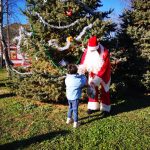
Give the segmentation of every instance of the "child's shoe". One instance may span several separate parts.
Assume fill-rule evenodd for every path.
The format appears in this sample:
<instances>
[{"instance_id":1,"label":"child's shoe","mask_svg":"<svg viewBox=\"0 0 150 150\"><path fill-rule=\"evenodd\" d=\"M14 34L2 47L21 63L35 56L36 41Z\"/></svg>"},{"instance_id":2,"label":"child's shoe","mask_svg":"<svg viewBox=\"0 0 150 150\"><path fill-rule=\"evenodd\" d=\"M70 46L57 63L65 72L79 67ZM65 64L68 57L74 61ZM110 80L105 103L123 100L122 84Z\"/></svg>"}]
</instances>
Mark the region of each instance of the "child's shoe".
<instances>
[{"instance_id":1,"label":"child's shoe","mask_svg":"<svg viewBox=\"0 0 150 150\"><path fill-rule=\"evenodd\" d=\"M80 123L78 122L74 122L73 127L76 128L80 126Z\"/></svg>"},{"instance_id":2,"label":"child's shoe","mask_svg":"<svg viewBox=\"0 0 150 150\"><path fill-rule=\"evenodd\" d=\"M70 124L74 121L73 120L72 118L67 118L66 124Z\"/></svg>"}]
</instances>

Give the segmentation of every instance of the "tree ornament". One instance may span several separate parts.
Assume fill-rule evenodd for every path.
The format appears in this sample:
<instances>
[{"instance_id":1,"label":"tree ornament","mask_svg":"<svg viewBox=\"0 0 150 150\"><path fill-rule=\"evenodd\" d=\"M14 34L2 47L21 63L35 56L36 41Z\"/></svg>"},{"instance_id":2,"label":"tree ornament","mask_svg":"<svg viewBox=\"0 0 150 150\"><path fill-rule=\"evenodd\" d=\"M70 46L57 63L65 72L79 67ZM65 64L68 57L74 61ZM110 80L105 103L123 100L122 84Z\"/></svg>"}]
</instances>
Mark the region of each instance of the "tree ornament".
<instances>
[{"instance_id":1,"label":"tree ornament","mask_svg":"<svg viewBox=\"0 0 150 150\"><path fill-rule=\"evenodd\" d=\"M72 8L70 6L69 9L65 12L66 16L67 16L71 17L72 15Z\"/></svg>"},{"instance_id":2,"label":"tree ornament","mask_svg":"<svg viewBox=\"0 0 150 150\"><path fill-rule=\"evenodd\" d=\"M74 37L71 36L67 37L67 41L70 42L74 41L73 40L73 38Z\"/></svg>"}]
</instances>

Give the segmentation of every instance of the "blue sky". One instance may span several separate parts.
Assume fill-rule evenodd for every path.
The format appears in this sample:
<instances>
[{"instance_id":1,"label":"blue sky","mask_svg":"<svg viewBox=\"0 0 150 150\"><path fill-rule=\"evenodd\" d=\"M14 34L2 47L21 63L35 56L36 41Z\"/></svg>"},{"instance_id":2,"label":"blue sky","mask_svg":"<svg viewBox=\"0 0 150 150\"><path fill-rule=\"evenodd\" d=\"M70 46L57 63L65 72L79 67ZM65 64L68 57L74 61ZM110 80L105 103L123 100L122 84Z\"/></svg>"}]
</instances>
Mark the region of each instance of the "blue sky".
<instances>
[{"instance_id":1,"label":"blue sky","mask_svg":"<svg viewBox=\"0 0 150 150\"><path fill-rule=\"evenodd\" d=\"M122 1L124 0L101 0L101 1L103 5L103 8L102 6L100 10L107 10L111 8L114 9L114 10L116 14L120 14L125 7L126 7L126 3L124 2Z\"/></svg>"},{"instance_id":2,"label":"blue sky","mask_svg":"<svg viewBox=\"0 0 150 150\"><path fill-rule=\"evenodd\" d=\"M118 22L118 17L121 13L123 10L123 9L127 7L125 2L122 0L101 0L101 1L103 5L104 6L99 9L102 11L106 11L110 9L110 8L114 9L114 11L110 16L113 21ZM12 22L16 22L17 19L17 22L24 24L28 22L26 17L25 16L21 14L20 10L16 8L16 17L14 18L12 18ZM24 9L25 7L25 0L18 0L17 4L19 8Z\"/></svg>"},{"instance_id":3,"label":"blue sky","mask_svg":"<svg viewBox=\"0 0 150 150\"><path fill-rule=\"evenodd\" d=\"M104 6L100 8L100 10L105 11L109 10L110 8L113 9L114 9L114 10L110 16L113 21L118 22L119 22L119 15L121 15L122 11L128 7L127 4L127 0L101 0L101 1L103 5Z\"/></svg>"}]
</instances>

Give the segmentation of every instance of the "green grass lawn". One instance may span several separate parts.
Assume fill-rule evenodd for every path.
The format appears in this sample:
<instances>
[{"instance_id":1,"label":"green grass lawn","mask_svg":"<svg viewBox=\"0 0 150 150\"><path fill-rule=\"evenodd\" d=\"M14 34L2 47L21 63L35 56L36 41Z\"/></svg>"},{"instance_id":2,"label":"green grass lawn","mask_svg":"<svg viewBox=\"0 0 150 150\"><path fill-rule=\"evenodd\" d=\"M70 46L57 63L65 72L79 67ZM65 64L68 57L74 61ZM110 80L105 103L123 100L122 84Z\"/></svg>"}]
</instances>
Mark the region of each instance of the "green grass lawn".
<instances>
[{"instance_id":1,"label":"green grass lawn","mask_svg":"<svg viewBox=\"0 0 150 150\"><path fill-rule=\"evenodd\" d=\"M5 71L0 70L0 136L0 150L6 149L7 150L19 149L38 150L105 150L150 150L150 98L147 96L143 96L136 98L131 97L127 99L123 99L118 103L112 105L112 116L105 118L101 118L99 111L89 116L86 114L87 104L81 102L79 109L79 118L81 122L81 126L75 130L71 125L65 125L67 110L68 106L66 105L53 104L43 103L33 100L23 98L11 95L9 89L5 87L5 84L1 84L7 81L6 78Z\"/></svg>"}]
</instances>

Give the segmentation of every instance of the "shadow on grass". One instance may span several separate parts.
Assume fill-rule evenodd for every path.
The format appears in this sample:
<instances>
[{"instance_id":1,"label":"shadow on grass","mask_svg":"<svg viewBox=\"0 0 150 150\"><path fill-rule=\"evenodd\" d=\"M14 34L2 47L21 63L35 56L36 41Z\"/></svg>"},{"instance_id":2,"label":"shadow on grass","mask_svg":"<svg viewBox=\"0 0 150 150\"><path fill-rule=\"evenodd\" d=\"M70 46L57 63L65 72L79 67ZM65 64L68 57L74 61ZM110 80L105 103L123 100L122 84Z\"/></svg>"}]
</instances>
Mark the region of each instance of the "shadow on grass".
<instances>
[{"instance_id":1,"label":"shadow on grass","mask_svg":"<svg viewBox=\"0 0 150 150\"><path fill-rule=\"evenodd\" d=\"M113 104L112 107L110 115L112 116L116 115L120 113L127 112L139 109L145 108L150 106L150 96L142 96L144 95L140 96L139 95L137 96L132 96L125 99L124 101L117 104ZM85 116L87 117L80 118L80 121L85 120L81 125L83 125L91 122L97 120L102 119L110 116L102 117L100 112L98 111L100 110L96 111L90 115ZM95 113L97 114L94 114Z\"/></svg>"},{"instance_id":2,"label":"shadow on grass","mask_svg":"<svg viewBox=\"0 0 150 150\"><path fill-rule=\"evenodd\" d=\"M85 120L87 121L81 122L81 126L85 124L90 123L97 120L101 119L106 118L106 116L104 117L99 114L101 113L95 115L91 114L93 115L89 115L86 117L79 119L80 121ZM108 117L108 116L107 115L107 117Z\"/></svg>"},{"instance_id":3,"label":"shadow on grass","mask_svg":"<svg viewBox=\"0 0 150 150\"><path fill-rule=\"evenodd\" d=\"M150 96L132 96L127 98L126 98L124 102L120 103L121 104L112 105L112 108L111 115L116 115L120 113L127 112L139 109L145 108L150 106Z\"/></svg>"},{"instance_id":4,"label":"shadow on grass","mask_svg":"<svg viewBox=\"0 0 150 150\"><path fill-rule=\"evenodd\" d=\"M63 136L64 136L69 133L68 131L64 130L60 131L56 131L49 133L41 135L35 136L36 137L31 137L31 138L18 141L10 142L12 143L7 143L3 145L0 146L0 150L12 150L21 149L27 147L32 144L39 142L46 141L44 140L49 140L55 137L60 135Z\"/></svg>"},{"instance_id":5,"label":"shadow on grass","mask_svg":"<svg viewBox=\"0 0 150 150\"><path fill-rule=\"evenodd\" d=\"M0 94L0 98L4 98L11 97L15 96L15 94L11 93L7 93L3 94Z\"/></svg>"}]
</instances>

